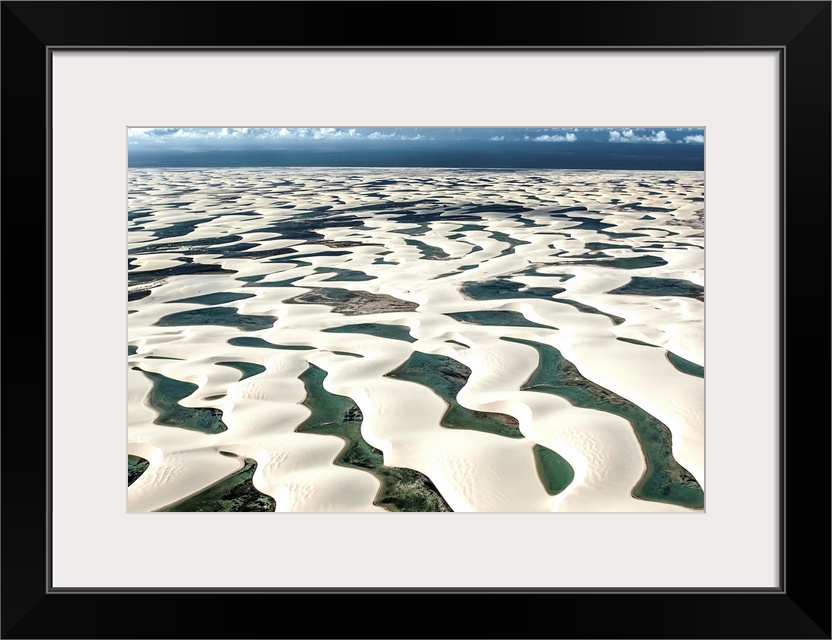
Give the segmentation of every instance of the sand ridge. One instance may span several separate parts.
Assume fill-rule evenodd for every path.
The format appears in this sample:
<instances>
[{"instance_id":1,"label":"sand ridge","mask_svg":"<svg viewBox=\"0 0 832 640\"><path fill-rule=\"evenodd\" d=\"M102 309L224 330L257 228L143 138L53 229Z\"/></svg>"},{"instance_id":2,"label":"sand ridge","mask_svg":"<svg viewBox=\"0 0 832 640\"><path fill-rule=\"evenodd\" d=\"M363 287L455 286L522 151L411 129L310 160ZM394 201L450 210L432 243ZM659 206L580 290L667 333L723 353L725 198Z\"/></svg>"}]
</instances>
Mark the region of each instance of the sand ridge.
<instances>
[{"instance_id":1,"label":"sand ridge","mask_svg":"<svg viewBox=\"0 0 832 640\"><path fill-rule=\"evenodd\" d=\"M634 498L631 493L646 464L631 425L618 415L573 405L563 397L520 389L539 363L534 348L500 339L508 336L553 346L588 379L646 410L671 429L673 455L704 489L704 380L674 368L667 353L704 365L704 306L694 287L704 284L703 173L688 172L501 171L404 169L297 169L130 170L128 245L130 291L144 296L128 301L129 387L128 452L149 459L149 469L127 489L129 511L152 511L181 500L239 470L242 456L257 460L254 487L275 499L278 511L378 511L379 479L368 471L332 464L345 444L340 438L294 432L309 415L300 375L312 364L326 371L325 390L352 399L362 411L361 436L383 454L385 465L413 469L427 476L454 511L688 511L687 507ZM468 429L450 429L439 424L447 405L430 386L387 377L416 351L454 359L472 372L456 398L466 409L512 415L523 437L515 439ZM159 413L149 400L152 383L145 372L196 385L196 391L179 401L182 407L220 409L227 430L211 434L154 423ZM536 443L557 452L574 468L575 478L558 496L545 493L531 450ZM634 275L657 287L655 294L608 293L630 283ZM245 379L227 361L259 366L264 370ZM692 293L661 289L666 281L690 282ZM409 340L379 335L378 326L402 330ZM340 331L352 325L373 325L377 334Z\"/></svg>"}]
</instances>

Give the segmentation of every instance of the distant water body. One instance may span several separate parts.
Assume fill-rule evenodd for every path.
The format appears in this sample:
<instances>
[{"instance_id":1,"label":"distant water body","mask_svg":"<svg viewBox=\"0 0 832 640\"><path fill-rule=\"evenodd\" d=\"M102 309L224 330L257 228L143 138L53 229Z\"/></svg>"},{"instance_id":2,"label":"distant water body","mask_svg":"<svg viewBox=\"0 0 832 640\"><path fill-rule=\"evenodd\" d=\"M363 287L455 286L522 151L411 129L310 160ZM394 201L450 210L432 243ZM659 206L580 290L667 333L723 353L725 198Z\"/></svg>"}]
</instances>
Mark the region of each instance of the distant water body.
<instances>
[{"instance_id":1,"label":"distant water body","mask_svg":"<svg viewBox=\"0 0 832 640\"><path fill-rule=\"evenodd\" d=\"M383 145L358 148L341 145L337 148L315 149L300 147L289 147L277 150L264 149L212 150L174 150L130 149L128 167L143 168L158 167L267 167L271 166L348 167L425 167L448 168L517 168L704 171L704 144L575 142L571 143L516 143L506 142L498 145L469 145L465 147L426 144L411 148L389 148Z\"/></svg>"}]
</instances>

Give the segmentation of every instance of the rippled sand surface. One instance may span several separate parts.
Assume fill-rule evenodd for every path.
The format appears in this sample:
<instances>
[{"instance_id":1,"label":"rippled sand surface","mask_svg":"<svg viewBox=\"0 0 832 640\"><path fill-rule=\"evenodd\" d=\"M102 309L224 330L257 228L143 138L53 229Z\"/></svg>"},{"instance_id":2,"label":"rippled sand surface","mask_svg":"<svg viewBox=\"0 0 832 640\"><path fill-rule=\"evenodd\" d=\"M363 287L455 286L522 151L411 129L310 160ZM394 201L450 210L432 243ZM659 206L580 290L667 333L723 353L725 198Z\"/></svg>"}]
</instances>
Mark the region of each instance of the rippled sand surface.
<instances>
[{"instance_id":1,"label":"rippled sand surface","mask_svg":"<svg viewBox=\"0 0 832 640\"><path fill-rule=\"evenodd\" d=\"M688 511L701 508L704 500L704 173L691 172L300 168L130 170L128 202L128 507L130 511L489 511Z\"/></svg>"}]
</instances>

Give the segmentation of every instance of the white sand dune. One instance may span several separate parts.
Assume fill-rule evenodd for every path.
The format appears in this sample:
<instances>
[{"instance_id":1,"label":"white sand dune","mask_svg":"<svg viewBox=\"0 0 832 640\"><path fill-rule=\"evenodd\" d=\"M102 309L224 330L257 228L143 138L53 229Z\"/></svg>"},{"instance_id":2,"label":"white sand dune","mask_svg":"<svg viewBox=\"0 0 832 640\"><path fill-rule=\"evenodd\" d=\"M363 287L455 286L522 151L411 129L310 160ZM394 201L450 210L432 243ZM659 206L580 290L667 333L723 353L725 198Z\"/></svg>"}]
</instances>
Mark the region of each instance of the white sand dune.
<instances>
[{"instance_id":1,"label":"white sand dune","mask_svg":"<svg viewBox=\"0 0 832 640\"><path fill-rule=\"evenodd\" d=\"M705 489L703 378L676 369L667 353L704 366L704 304L694 293L704 282L704 251L701 173L554 171L510 172L398 169L209 169L202 170L130 170L130 211L147 212L129 223L130 290L147 294L128 303L128 344L136 349L128 358L128 453L148 459L150 467L127 489L129 511L161 511L240 471L244 459L256 460L253 488L273 499L277 511L386 511L377 504L381 480L368 469L334 463L346 446L342 437L295 432L312 414L301 377L311 365L325 371L324 390L351 399L361 411L361 438L383 455L384 466L411 469L426 476L452 511L524 512L541 511L690 511L688 507L632 495L647 466L636 432L625 418L539 390L520 390L540 364L535 348L501 338L523 339L556 348L586 379L648 412L671 430L673 458ZM521 438L441 425L449 405L430 385L388 377L416 351L454 359L471 372L455 399L467 410L513 416ZM225 430L216 434L164 424L149 374L195 385L179 407L220 411ZM562 492L549 496L535 460L535 445L553 450L571 465L575 477ZM656 292L612 293L636 278ZM380 200L363 186L378 179L389 181ZM361 324L365 333L343 332L342 327ZM671 288L674 282L688 283L690 291Z\"/></svg>"}]
</instances>

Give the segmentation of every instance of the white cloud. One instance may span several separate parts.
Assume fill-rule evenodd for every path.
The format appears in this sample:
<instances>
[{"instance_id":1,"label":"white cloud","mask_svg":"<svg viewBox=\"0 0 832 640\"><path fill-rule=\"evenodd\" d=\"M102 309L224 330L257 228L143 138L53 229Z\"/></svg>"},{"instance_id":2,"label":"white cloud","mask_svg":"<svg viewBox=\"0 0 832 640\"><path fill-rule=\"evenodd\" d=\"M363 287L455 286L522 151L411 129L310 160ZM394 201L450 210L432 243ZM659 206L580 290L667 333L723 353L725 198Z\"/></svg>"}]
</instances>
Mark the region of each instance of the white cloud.
<instances>
[{"instance_id":1,"label":"white cloud","mask_svg":"<svg viewBox=\"0 0 832 640\"><path fill-rule=\"evenodd\" d=\"M361 133L355 128L345 129L327 128L311 129L313 139L353 139L363 137Z\"/></svg>"},{"instance_id":2,"label":"white cloud","mask_svg":"<svg viewBox=\"0 0 832 640\"><path fill-rule=\"evenodd\" d=\"M216 137L217 136L216 132L206 133L201 133L197 131L185 129L179 129L171 134L172 137L180 139L191 139L204 138L210 136Z\"/></svg>"},{"instance_id":3,"label":"white cloud","mask_svg":"<svg viewBox=\"0 0 832 640\"><path fill-rule=\"evenodd\" d=\"M666 143L671 141L663 129L650 135L641 136L636 134L633 129L627 129L622 131L614 130L610 130L608 142L637 142Z\"/></svg>"},{"instance_id":4,"label":"white cloud","mask_svg":"<svg viewBox=\"0 0 832 640\"><path fill-rule=\"evenodd\" d=\"M494 141L501 141L505 139L505 137L503 136L493 136L489 138L489 140Z\"/></svg>"},{"instance_id":5,"label":"white cloud","mask_svg":"<svg viewBox=\"0 0 832 640\"><path fill-rule=\"evenodd\" d=\"M704 135L699 134L697 135L690 135L684 137L684 142L689 143L704 144Z\"/></svg>"},{"instance_id":6,"label":"white cloud","mask_svg":"<svg viewBox=\"0 0 832 640\"><path fill-rule=\"evenodd\" d=\"M176 128L150 128L132 127L128 129L128 138L132 144L162 144L167 140L181 137L183 130Z\"/></svg>"},{"instance_id":7,"label":"white cloud","mask_svg":"<svg viewBox=\"0 0 832 640\"><path fill-rule=\"evenodd\" d=\"M177 128L153 128L131 127L128 130L128 137L132 139L141 140L158 140L162 138L176 135L182 130Z\"/></svg>"},{"instance_id":8,"label":"white cloud","mask_svg":"<svg viewBox=\"0 0 832 640\"><path fill-rule=\"evenodd\" d=\"M390 140L399 140L414 141L431 139L433 138L428 138L420 134L408 135L393 132L385 133L375 131L366 136L368 139L377 140L387 139Z\"/></svg>"},{"instance_id":9,"label":"white cloud","mask_svg":"<svg viewBox=\"0 0 832 640\"><path fill-rule=\"evenodd\" d=\"M343 129L329 127L319 128L308 128L304 127L290 128L233 128L229 127L221 128L146 128L134 127L128 129L128 138L145 141L158 140L165 138L171 138L183 140L228 140L237 139L260 140L298 140L351 139L364 137L357 128Z\"/></svg>"},{"instance_id":10,"label":"white cloud","mask_svg":"<svg viewBox=\"0 0 832 640\"><path fill-rule=\"evenodd\" d=\"M534 141L543 142L573 142L578 138L572 133L568 133L564 136L555 134L551 135L541 135L533 138ZM524 139L529 139L527 135Z\"/></svg>"},{"instance_id":11,"label":"white cloud","mask_svg":"<svg viewBox=\"0 0 832 640\"><path fill-rule=\"evenodd\" d=\"M180 147L207 145L214 143L222 143L226 145L265 145L279 143L305 142L310 143L330 141L354 140L424 141L436 139L411 129L387 130L376 130L355 127L351 128L322 127L240 128L227 127L221 128L146 128L134 127L128 129L128 139L140 145L154 145L176 144Z\"/></svg>"}]
</instances>

